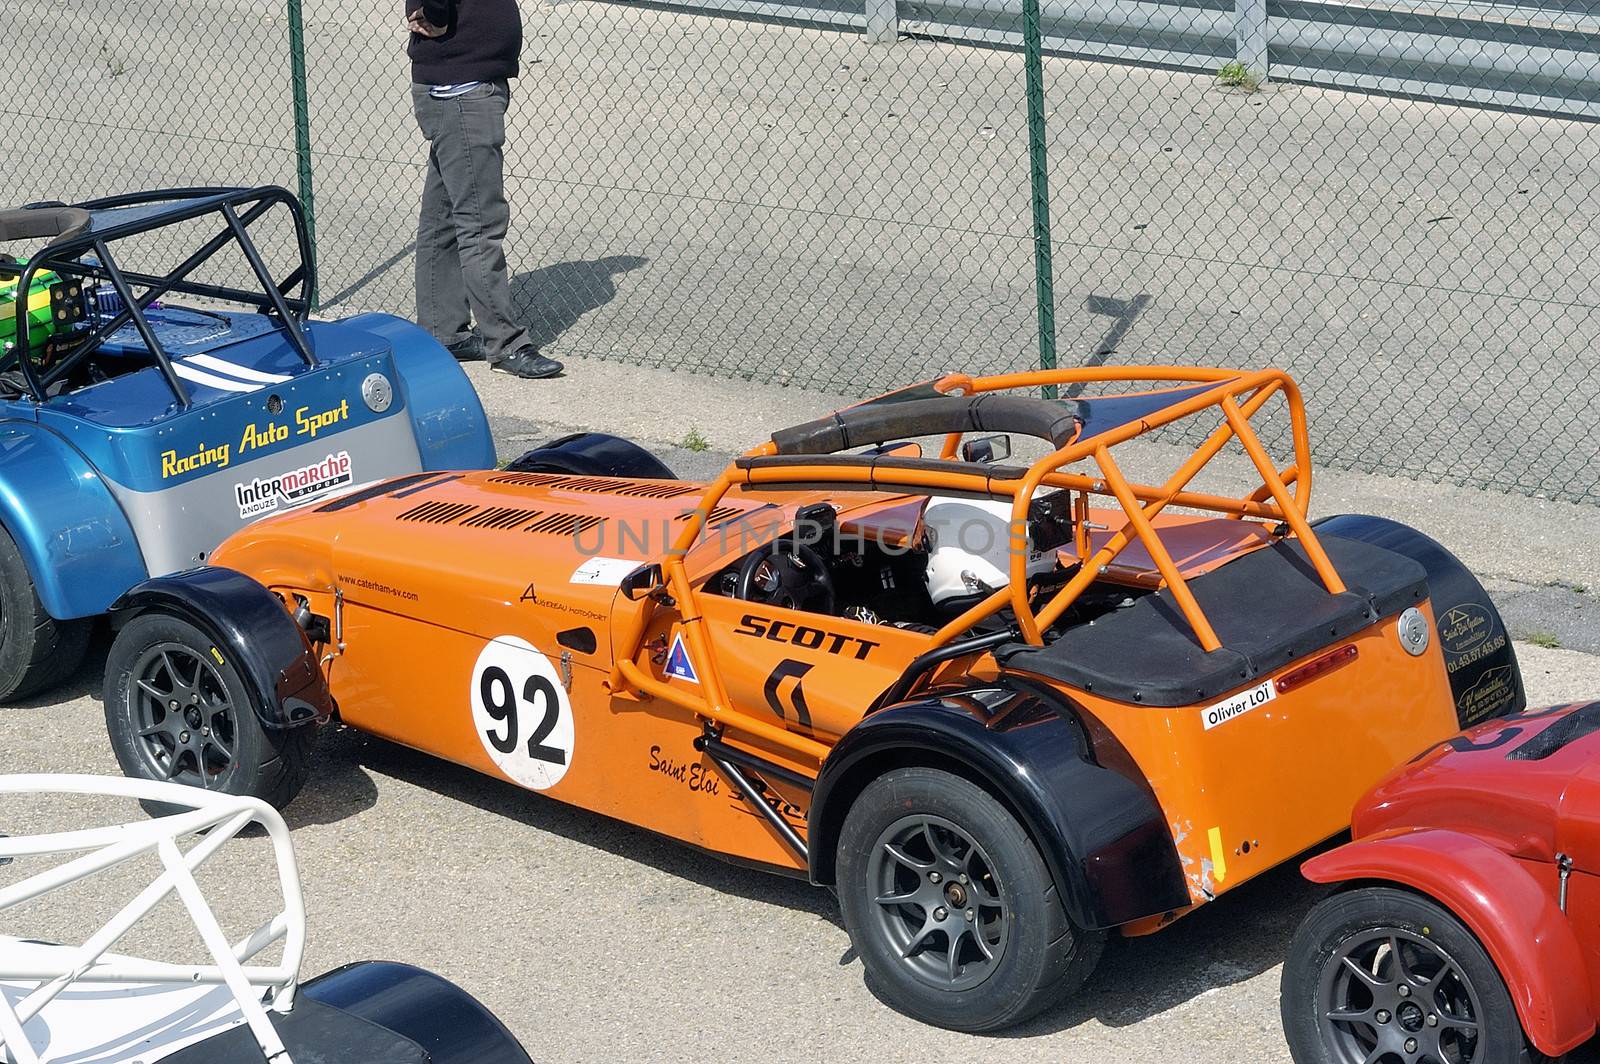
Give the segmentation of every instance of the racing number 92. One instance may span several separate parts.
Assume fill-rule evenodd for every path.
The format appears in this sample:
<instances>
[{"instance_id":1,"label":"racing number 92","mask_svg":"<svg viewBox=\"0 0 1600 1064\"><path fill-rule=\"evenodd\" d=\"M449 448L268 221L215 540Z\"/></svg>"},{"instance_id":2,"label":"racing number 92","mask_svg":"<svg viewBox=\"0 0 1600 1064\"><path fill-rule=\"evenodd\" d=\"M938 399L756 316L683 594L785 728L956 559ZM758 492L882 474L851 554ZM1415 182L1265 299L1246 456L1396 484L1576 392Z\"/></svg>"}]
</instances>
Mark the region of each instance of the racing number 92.
<instances>
[{"instance_id":1,"label":"racing number 92","mask_svg":"<svg viewBox=\"0 0 1600 1064\"><path fill-rule=\"evenodd\" d=\"M494 728L485 732L485 737L493 748L502 754L510 754L517 748L519 736L519 713L513 681L503 668L491 665L481 672L480 695L485 710L492 719L505 725L504 734L498 734ZM521 699L540 715L527 742L527 756L532 759L565 766L567 758L566 750L544 743L561 720L560 701L553 684L543 676L535 674L527 677L522 687Z\"/></svg>"},{"instance_id":2,"label":"racing number 92","mask_svg":"<svg viewBox=\"0 0 1600 1064\"><path fill-rule=\"evenodd\" d=\"M516 783L539 791L555 786L573 764L576 737L576 721L563 677L550 658L520 636L502 635L483 645L474 666L469 687L473 726L480 744L494 766Z\"/></svg>"}]
</instances>

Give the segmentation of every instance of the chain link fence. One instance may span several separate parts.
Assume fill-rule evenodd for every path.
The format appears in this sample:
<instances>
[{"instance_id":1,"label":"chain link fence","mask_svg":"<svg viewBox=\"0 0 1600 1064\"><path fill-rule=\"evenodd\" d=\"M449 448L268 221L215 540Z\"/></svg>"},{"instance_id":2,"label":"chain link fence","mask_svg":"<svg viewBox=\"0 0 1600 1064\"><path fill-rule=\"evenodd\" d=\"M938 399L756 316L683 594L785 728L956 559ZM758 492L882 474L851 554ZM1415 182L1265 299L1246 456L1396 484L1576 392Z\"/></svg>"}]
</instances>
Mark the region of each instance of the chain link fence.
<instances>
[{"instance_id":1,"label":"chain link fence","mask_svg":"<svg viewBox=\"0 0 1600 1064\"><path fill-rule=\"evenodd\" d=\"M1041 13L1045 135L1052 271L1038 271L1021 0L718 0L676 5L576 1L524 5L523 75L514 85L506 148L514 299L547 351L862 396L948 369L996 371L1057 363L1189 362L1284 367L1306 388L1321 463L1600 504L1599 136L1588 118L1600 108L1600 21L1579 5L1376 0L1333 5L1299 0L1046 0ZM410 112L401 0L196 0L150 12L110 0L19 0L12 15L13 92L0 105L5 197L14 203L180 184L268 182L313 187L323 309L415 312L411 257L425 149ZM292 15L303 25L306 121L297 143ZM1040 292L1054 318L1041 343Z\"/></svg>"}]
</instances>

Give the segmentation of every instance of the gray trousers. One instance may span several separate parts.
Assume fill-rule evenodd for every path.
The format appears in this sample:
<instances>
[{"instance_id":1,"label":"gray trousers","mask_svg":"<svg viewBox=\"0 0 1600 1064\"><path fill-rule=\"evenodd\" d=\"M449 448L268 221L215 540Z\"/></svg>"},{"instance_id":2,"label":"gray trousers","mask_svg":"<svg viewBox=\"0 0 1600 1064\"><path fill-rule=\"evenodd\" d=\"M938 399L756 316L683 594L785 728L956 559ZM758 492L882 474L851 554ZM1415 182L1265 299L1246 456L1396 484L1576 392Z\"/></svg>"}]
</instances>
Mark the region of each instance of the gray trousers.
<instances>
[{"instance_id":1,"label":"gray trousers","mask_svg":"<svg viewBox=\"0 0 1600 1064\"><path fill-rule=\"evenodd\" d=\"M468 338L474 319L491 362L532 343L526 329L515 320L503 243L510 218L503 185L503 151L509 87L505 80L483 84L449 100L432 98L426 85L412 85L414 114L430 149L422 197L416 247L416 287L419 324L447 346Z\"/></svg>"}]
</instances>

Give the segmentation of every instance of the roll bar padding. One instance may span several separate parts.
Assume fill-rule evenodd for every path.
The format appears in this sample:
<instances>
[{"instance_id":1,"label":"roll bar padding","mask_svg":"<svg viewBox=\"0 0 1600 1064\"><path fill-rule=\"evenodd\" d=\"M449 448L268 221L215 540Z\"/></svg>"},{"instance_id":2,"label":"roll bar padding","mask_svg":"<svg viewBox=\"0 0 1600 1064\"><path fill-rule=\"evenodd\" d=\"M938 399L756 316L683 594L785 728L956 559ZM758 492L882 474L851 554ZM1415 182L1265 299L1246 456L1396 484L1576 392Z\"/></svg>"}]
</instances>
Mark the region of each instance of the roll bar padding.
<instances>
[{"instance_id":1,"label":"roll bar padding","mask_svg":"<svg viewBox=\"0 0 1600 1064\"><path fill-rule=\"evenodd\" d=\"M774 433L772 439L779 455L830 454L856 447L915 437L970 432L1012 432L1044 439L1059 448L1072 441L1083 421L1083 413L1076 400L1065 403L1027 396L990 393L973 396L952 396L856 406Z\"/></svg>"},{"instance_id":2,"label":"roll bar padding","mask_svg":"<svg viewBox=\"0 0 1600 1064\"><path fill-rule=\"evenodd\" d=\"M89 212L79 207L53 206L0 210L0 242L42 238L52 240L79 234L89 227L91 217Z\"/></svg>"}]
</instances>

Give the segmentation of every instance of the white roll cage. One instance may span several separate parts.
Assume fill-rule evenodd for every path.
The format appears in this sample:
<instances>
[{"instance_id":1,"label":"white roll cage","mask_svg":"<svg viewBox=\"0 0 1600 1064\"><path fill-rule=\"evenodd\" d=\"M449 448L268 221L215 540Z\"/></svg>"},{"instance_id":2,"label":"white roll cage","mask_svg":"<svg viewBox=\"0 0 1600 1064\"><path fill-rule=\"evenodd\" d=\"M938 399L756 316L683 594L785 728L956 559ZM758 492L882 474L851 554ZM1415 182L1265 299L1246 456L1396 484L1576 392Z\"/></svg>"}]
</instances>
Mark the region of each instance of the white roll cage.
<instances>
[{"instance_id":1,"label":"white roll cage","mask_svg":"<svg viewBox=\"0 0 1600 1064\"><path fill-rule=\"evenodd\" d=\"M0 912L154 851L165 870L83 943L45 956L34 954L8 958L0 947L0 980L38 983L16 1006L0 994L0 1060L8 1056L17 1064L45 1064L22 1027L74 982L226 985L269 1064L291 1064L288 1054L265 1009L290 1011L305 943L305 912L288 828L276 810L258 799L228 795L170 783L85 775L0 775L0 795L69 795L113 797L165 803L181 809L174 814L112 826L0 839L0 865L17 858L80 854L0 890ZM252 821L264 827L274 849L284 908L241 940L230 944L193 873ZM186 965L106 955L114 944L174 891L185 908L212 959L210 964ZM280 964L268 966L245 963L281 939L285 946ZM179 842L200 835L185 852Z\"/></svg>"}]
</instances>

